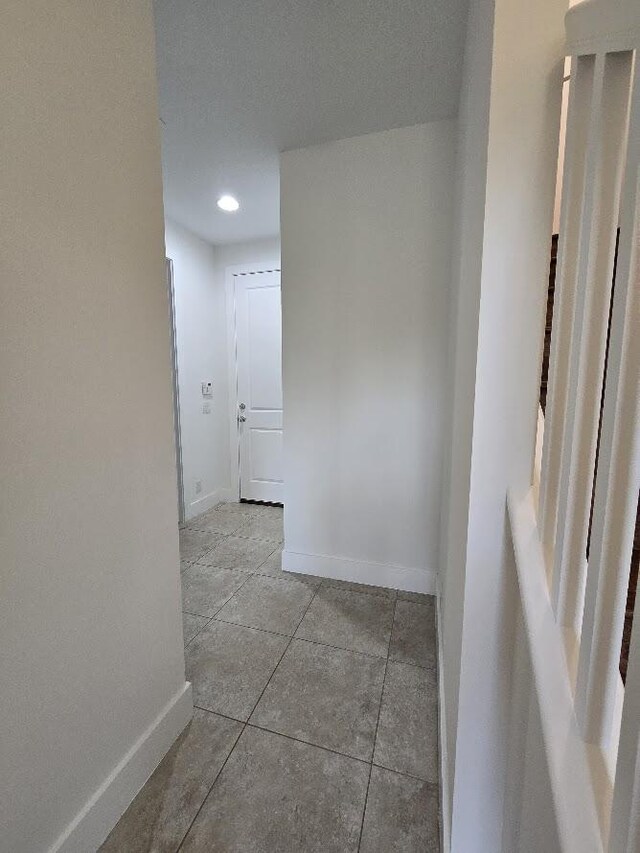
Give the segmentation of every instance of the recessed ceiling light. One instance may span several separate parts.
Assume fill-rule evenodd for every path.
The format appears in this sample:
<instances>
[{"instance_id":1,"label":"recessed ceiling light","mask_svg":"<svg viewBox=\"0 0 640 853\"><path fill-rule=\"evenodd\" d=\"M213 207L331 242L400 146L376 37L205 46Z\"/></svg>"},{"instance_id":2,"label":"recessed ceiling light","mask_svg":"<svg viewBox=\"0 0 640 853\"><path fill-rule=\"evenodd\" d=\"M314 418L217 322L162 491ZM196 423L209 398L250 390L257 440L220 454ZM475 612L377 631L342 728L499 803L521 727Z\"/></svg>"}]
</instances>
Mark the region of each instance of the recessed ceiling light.
<instances>
[{"instance_id":1,"label":"recessed ceiling light","mask_svg":"<svg viewBox=\"0 0 640 853\"><path fill-rule=\"evenodd\" d=\"M239 203L236 198L230 195L224 195L219 198L217 202L217 206L222 210L226 212L236 212L239 208Z\"/></svg>"}]
</instances>

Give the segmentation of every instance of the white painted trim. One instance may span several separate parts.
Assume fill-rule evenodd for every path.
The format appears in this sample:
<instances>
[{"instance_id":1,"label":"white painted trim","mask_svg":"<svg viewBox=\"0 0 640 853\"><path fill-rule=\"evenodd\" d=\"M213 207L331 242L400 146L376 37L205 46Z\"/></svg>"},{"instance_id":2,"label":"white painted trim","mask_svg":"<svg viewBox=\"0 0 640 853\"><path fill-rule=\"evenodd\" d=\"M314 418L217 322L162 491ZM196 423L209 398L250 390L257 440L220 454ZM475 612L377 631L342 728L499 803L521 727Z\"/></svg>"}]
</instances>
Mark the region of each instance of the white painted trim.
<instances>
[{"instance_id":1,"label":"white painted trim","mask_svg":"<svg viewBox=\"0 0 640 853\"><path fill-rule=\"evenodd\" d=\"M439 729L440 793L440 835L441 853L450 853L450 843L451 821L449 802L449 781L447 737L446 723L447 719L446 708L446 696L444 684L444 653L442 603L442 593L440 580L438 576L437 581L436 612L437 616L438 689L439 695L438 709Z\"/></svg>"},{"instance_id":2,"label":"white painted trim","mask_svg":"<svg viewBox=\"0 0 640 853\"><path fill-rule=\"evenodd\" d=\"M189 503L185 516L185 520L188 521L209 510L222 500L220 496L220 490L216 490L198 498L197 499Z\"/></svg>"},{"instance_id":3,"label":"white painted trim","mask_svg":"<svg viewBox=\"0 0 640 853\"><path fill-rule=\"evenodd\" d=\"M268 262L256 262L249 264L233 265L225 267L225 291L227 330L229 428L230 466L230 473L232 489L226 491L234 494L230 501L238 501L240 496L239 441L237 418L238 409L237 380L237 342L235 296L235 276L276 272L281 272L280 267Z\"/></svg>"},{"instance_id":4,"label":"white painted trim","mask_svg":"<svg viewBox=\"0 0 640 853\"><path fill-rule=\"evenodd\" d=\"M228 412L229 434L229 480L239 499L240 490L239 473L239 441L237 417L238 396L237 391L237 350L236 327L235 292L233 266L225 269L225 293L227 328L227 361L228 383Z\"/></svg>"},{"instance_id":5,"label":"white painted trim","mask_svg":"<svg viewBox=\"0 0 640 853\"><path fill-rule=\"evenodd\" d=\"M537 527L532 491L522 498L509 491L507 502L522 606L524 630L527 638L535 693L539 709L555 819L562 853L601 853L604 849L602 839L606 834L605 823L611 800L611 782L601 770L606 767L603 755L597 747L586 744L582 739L575 716L573 694L565 653L565 635L556 621L549 594L545 562Z\"/></svg>"},{"instance_id":6,"label":"white painted trim","mask_svg":"<svg viewBox=\"0 0 640 853\"><path fill-rule=\"evenodd\" d=\"M640 6L636 0L620 0L614 3L603 0L584 0L570 8L565 17L567 37L567 55L582 55L618 51L634 50L640 42Z\"/></svg>"},{"instance_id":7,"label":"white painted trim","mask_svg":"<svg viewBox=\"0 0 640 853\"><path fill-rule=\"evenodd\" d=\"M337 556L309 554L286 549L282 555L282 566L284 570L294 573L311 574L322 577L397 589L404 591L435 595L437 591L437 574L435 570L401 566L393 564L373 562Z\"/></svg>"},{"instance_id":8,"label":"white painted trim","mask_svg":"<svg viewBox=\"0 0 640 853\"><path fill-rule=\"evenodd\" d=\"M177 494L178 500L178 520L180 524L185 523L186 517L183 458L181 433L180 390L177 341L174 266L173 259L166 257L165 262L169 304L170 338L172 377L172 398L174 421L174 436L176 463Z\"/></svg>"},{"instance_id":9,"label":"white painted trim","mask_svg":"<svg viewBox=\"0 0 640 853\"><path fill-rule=\"evenodd\" d=\"M48 853L86 853L99 847L163 758L192 717L193 707L191 684L187 681L167 704L148 728L126 753L121 760L66 828L50 849Z\"/></svg>"},{"instance_id":10,"label":"white painted trim","mask_svg":"<svg viewBox=\"0 0 640 853\"><path fill-rule=\"evenodd\" d=\"M186 515L185 520L189 521L207 511L222 502L227 503L235 503L239 502L239 497L235 490L228 488L221 488L200 497L189 504Z\"/></svg>"}]
</instances>

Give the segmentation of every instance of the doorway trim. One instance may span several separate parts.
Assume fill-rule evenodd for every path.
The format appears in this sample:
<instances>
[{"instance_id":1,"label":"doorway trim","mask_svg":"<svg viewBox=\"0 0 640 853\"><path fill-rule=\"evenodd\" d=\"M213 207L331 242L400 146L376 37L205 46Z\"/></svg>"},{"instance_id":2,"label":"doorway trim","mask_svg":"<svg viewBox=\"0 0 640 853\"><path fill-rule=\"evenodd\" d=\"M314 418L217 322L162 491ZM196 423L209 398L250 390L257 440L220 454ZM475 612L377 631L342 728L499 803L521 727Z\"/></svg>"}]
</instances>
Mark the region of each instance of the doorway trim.
<instances>
[{"instance_id":1,"label":"doorway trim","mask_svg":"<svg viewBox=\"0 0 640 853\"><path fill-rule=\"evenodd\" d=\"M225 289L227 320L228 385L229 417L230 479L232 486L233 501L240 502L240 445L237 418L238 406L237 333L235 287L235 279L239 276L264 274L277 272L281 273L280 265L275 265L271 262L256 262L252 263L229 266L225 268Z\"/></svg>"},{"instance_id":2,"label":"doorway trim","mask_svg":"<svg viewBox=\"0 0 640 853\"><path fill-rule=\"evenodd\" d=\"M172 381L172 394L176 469L179 524L183 524L185 520L185 506L180 413L180 404L177 341L177 331L175 307L175 295L173 259L166 257L165 262L168 296Z\"/></svg>"}]
</instances>

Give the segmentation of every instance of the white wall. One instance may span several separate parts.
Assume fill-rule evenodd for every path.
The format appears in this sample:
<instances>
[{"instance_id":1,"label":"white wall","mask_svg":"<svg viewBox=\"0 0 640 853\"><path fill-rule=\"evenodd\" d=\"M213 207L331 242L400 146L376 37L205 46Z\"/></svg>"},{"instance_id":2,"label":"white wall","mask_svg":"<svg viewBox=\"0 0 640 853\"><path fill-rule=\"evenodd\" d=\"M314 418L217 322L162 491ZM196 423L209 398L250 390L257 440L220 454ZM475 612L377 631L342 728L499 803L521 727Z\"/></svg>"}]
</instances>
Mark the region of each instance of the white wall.
<instances>
[{"instance_id":1,"label":"white wall","mask_svg":"<svg viewBox=\"0 0 640 853\"><path fill-rule=\"evenodd\" d=\"M94 850L189 717L191 700L185 686L181 626L167 306L164 266L162 194L151 3L145 0L30 2L8 0L3 6L0 58L0 111L2 115L0 238L0 398L0 468L3 472L0 523L0 717L1 721L0 848L13 853L37 853L52 847L132 748L131 760L87 812L62 850Z\"/></svg>"},{"instance_id":2,"label":"white wall","mask_svg":"<svg viewBox=\"0 0 640 853\"><path fill-rule=\"evenodd\" d=\"M457 125L456 197L449 346L448 383L450 415L445 458L445 489L442 546L441 608L442 662L441 675L444 691L441 722L445 741L443 747L446 764L443 796L445 829L451 811L455 770L455 759L462 635L472 432L475 385L475 363L477 351L482 249L484 226L493 26L493 0L470 3L459 115Z\"/></svg>"},{"instance_id":3,"label":"white wall","mask_svg":"<svg viewBox=\"0 0 640 853\"><path fill-rule=\"evenodd\" d=\"M432 588L438 567L447 307L451 237L451 199L453 188L454 124L446 121L362 136L281 155L281 217L283 280L285 515L285 565L292 569L412 588Z\"/></svg>"},{"instance_id":4,"label":"white wall","mask_svg":"<svg viewBox=\"0 0 640 853\"><path fill-rule=\"evenodd\" d=\"M468 34L458 168L462 186L456 252L462 258L457 277L455 380L452 429L453 445L444 589L446 716L450 757L449 789L453 785L451 849L457 853L490 853L502 849L503 804L516 590L505 527L506 489L527 490L531 480L544 311L547 287L557 154L562 72L563 0L547 0L537 5L534 17L526 0L472 0ZM484 208L484 229L478 230Z\"/></svg>"},{"instance_id":5,"label":"white wall","mask_svg":"<svg viewBox=\"0 0 640 853\"><path fill-rule=\"evenodd\" d=\"M224 276L225 269L232 266L255 264L266 264L270 268L279 268L281 259L280 238L271 238L227 244L220 244L216 246L216 256L219 273Z\"/></svg>"},{"instance_id":6,"label":"white wall","mask_svg":"<svg viewBox=\"0 0 640 853\"><path fill-rule=\"evenodd\" d=\"M228 409L226 305L224 283L219 279L215 248L177 224L167 220L165 232L166 253L173 261L180 409L185 517L191 518L215 505L218 501L229 497L229 432ZM209 400L202 397L201 385L203 381L213 381L213 396ZM210 414L203 413L203 403L209 403ZM200 494L195 486L198 481L202 484Z\"/></svg>"}]
</instances>

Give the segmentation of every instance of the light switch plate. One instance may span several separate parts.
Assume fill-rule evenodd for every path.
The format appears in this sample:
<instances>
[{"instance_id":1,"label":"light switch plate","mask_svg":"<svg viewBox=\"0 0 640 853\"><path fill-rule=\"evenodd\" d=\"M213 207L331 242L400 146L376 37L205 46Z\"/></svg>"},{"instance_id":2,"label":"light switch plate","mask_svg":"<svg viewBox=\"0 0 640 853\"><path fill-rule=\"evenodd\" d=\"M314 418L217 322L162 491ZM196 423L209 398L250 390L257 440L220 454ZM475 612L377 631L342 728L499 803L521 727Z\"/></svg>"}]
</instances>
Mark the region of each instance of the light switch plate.
<instances>
[{"instance_id":1,"label":"light switch plate","mask_svg":"<svg viewBox=\"0 0 640 853\"><path fill-rule=\"evenodd\" d=\"M205 381L201 383L202 395L204 397L211 397L213 390L213 383L210 381Z\"/></svg>"}]
</instances>

